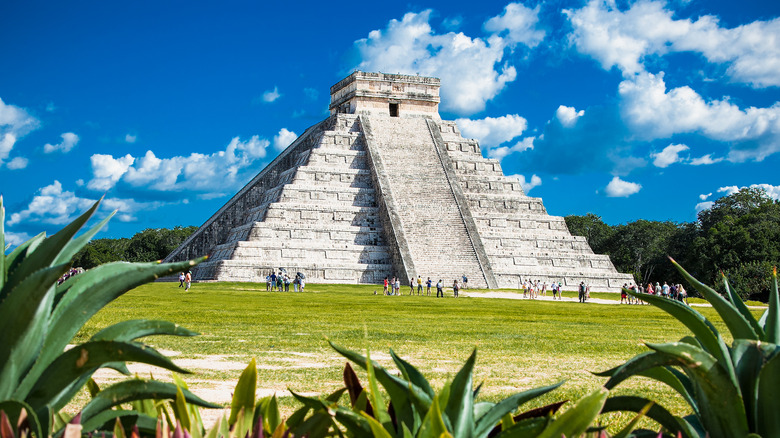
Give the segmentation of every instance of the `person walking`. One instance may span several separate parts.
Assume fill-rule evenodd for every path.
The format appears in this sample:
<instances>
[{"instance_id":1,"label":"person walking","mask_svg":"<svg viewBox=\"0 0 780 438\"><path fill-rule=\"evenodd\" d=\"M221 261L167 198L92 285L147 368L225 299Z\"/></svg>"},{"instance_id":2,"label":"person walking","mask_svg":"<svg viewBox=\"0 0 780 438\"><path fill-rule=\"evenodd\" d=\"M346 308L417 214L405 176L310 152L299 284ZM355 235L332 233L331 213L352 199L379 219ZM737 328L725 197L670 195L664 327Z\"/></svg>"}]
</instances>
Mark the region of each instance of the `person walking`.
<instances>
[{"instance_id":1,"label":"person walking","mask_svg":"<svg viewBox=\"0 0 780 438\"><path fill-rule=\"evenodd\" d=\"M421 295L423 289L421 276L418 275L417 282L418 287L417 290L417 294L418 296Z\"/></svg>"},{"instance_id":2,"label":"person walking","mask_svg":"<svg viewBox=\"0 0 780 438\"><path fill-rule=\"evenodd\" d=\"M579 286L579 300L580 304L585 302L586 294L586 287L584 281L581 281L580 285Z\"/></svg>"},{"instance_id":3,"label":"person walking","mask_svg":"<svg viewBox=\"0 0 780 438\"><path fill-rule=\"evenodd\" d=\"M187 271L187 272L185 276L185 292L189 291L191 284L192 279L192 275L190 271Z\"/></svg>"},{"instance_id":4,"label":"person walking","mask_svg":"<svg viewBox=\"0 0 780 438\"><path fill-rule=\"evenodd\" d=\"M437 294L436 297L444 297L443 290L443 284L441 278L436 285L437 290Z\"/></svg>"},{"instance_id":5,"label":"person walking","mask_svg":"<svg viewBox=\"0 0 780 438\"><path fill-rule=\"evenodd\" d=\"M184 287L185 274L182 271L179 275L180 284L179 287L180 288Z\"/></svg>"},{"instance_id":6,"label":"person walking","mask_svg":"<svg viewBox=\"0 0 780 438\"><path fill-rule=\"evenodd\" d=\"M426 286L427 296L429 296L431 295L431 291L432 281L430 277L428 277L426 282Z\"/></svg>"},{"instance_id":7,"label":"person walking","mask_svg":"<svg viewBox=\"0 0 780 438\"><path fill-rule=\"evenodd\" d=\"M458 280L456 279L453 284L453 289L454 297L457 298L458 296L459 291L460 287L459 288Z\"/></svg>"},{"instance_id":8,"label":"person walking","mask_svg":"<svg viewBox=\"0 0 780 438\"><path fill-rule=\"evenodd\" d=\"M384 280L384 290L383 294L386 296L389 295L388 292L388 277L386 276Z\"/></svg>"},{"instance_id":9,"label":"person walking","mask_svg":"<svg viewBox=\"0 0 780 438\"><path fill-rule=\"evenodd\" d=\"M413 276L410 280L410 295L413 295L414 291L414 280Z\"/></svg>"}]
</instances>

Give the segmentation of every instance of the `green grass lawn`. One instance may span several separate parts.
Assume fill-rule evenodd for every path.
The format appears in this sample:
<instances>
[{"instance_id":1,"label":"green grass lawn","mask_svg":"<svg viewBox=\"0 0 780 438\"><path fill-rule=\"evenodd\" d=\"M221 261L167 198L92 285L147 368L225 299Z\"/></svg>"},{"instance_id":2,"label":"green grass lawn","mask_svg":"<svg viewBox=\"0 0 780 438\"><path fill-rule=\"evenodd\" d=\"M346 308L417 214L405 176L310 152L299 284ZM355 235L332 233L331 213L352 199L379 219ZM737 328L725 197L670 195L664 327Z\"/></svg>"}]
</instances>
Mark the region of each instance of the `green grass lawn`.
<instances>
[{"instance_id":1,"label":"green grass lawn","mask_svg":"<svg viewBox=\"0 0 780 438\"><path fill-rule=\"evenodd\" d=\"M132 290L95 316L77 337L81 342L102 328L125 319L162 319L172 321L203 334L193 338L158 337L145 340L155 347L176 352L175 361L195 360L245 364L253 357L259 361L259 388L281 391L289 389L320 394L340 387L344 360L327 345L326 339L355 350L371 349L372 356L387 367L393 367L386 352L391 348L420 369L438 388L457 371L475 346L478 350L475 382L485 382L480 396L491 401L525 389L565 380L567 384L528 407L560 400L580 398L606 381L588 372L606 370L646 350L642 343L674 341L689 333L680 323L651 306L626 306L483 298L384 297L378 287L361 285L308 285L306 293L265 292L265 285L238 283L196 283L188 294L175 283L154 283ZM198 365L186 379L195 391L229 381L232 388L241 370L233 367ZM669 390L648 380L635 379L617 389L617 393L651 394L674 412L684 414L684 403ZM722 332L726 331L712 308L696 308L715 323ZM288 414L296 403L288 396L280 400Z\"/></svg>"}]
</instances>

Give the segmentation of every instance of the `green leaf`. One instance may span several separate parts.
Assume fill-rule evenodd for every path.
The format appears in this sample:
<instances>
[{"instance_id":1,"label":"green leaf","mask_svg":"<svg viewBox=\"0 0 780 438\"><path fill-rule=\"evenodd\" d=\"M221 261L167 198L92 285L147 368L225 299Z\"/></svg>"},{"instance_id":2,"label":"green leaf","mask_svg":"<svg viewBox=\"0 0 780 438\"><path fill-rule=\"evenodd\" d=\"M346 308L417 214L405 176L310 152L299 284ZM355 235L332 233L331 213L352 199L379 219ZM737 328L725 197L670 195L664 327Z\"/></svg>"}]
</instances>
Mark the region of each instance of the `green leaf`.
<instances>
[{"instance_id":1,"label":"green leaf","mask_svg":"<svg viewBox=\"0 0 780 438\"><path fill-rule=\"evenodd\" d=\"M82 409L82 424L98 414L119 405L136 400L149 399L163 399L174 400L179 389L176 385L170 383L151 380L132 379L117 383L103 390ZM222 406L207 402L187 390L182 389L185 399L189 403L208 408L218 409Z\"/></svg>"},{"instance_id":2,"label":"green leaf","mask_svg":"<svg viewBox=\"0 0 780 438\"><path fill-rule=\"evenodd\" d=\"M123 342L132 341L142 337L154 335L193 336L197 336L199 333L187 329L177 324L168 321L152 320L130 320L117 323L104 329L93 335L90 340L94 341L101 340L110 340Z\"/></svg>"},{"instance_id":3,"label":"green leaf","mask_svg":"<svg viewBox=\"0 0 780 438\"><path fill-rule=\"evenodd\" d=\"M495 438L521 438L536 437L548 426L551 421L551 417L538 417L534 418L529 418L520 421L508 428L501 431Z\"/></svg>"},{"instance_id":4,"label":"green leaf","mask_svg":"<svg viewBox=\"0 0 780 438\"><path fill-rule=\"evenodd\" d=\"M670 259L672 263L687 281L710 303L720 316L729 329L734 339L759 339L758 334L745 316L733 305L716 291L700 282L693 277L675 261ZM753 320L752 315L749 319Z\"/></svg>"},{"instance_id":5,"label":"green leaf","mask_svg":"<svg viewBox=\"0 0 780 438\"><path fill-rule=\"evenodd\" d=\"M438 399L434 398L431 406L424 418L417 434L417 438L439 438L443 436L451 436L447 429L442 417L442 413L439 404Z\"/></svg>"},{"instance_id":6,"label":"green leaf","mask_svg":"<svg viewBox=\"0 0 780 438\"><path fill-rule=\"evenodd\" d=\"M767 337L766 341L776 344L780 344L780 295L778 292L777 271L774 267L773 274L773 281L768 302L768 309L766 310L765 317L764 331L766 332Z\"/></svg>"},{"instance_id":7,"label":"green leaf","mask_svg":"<svg viewBox=\"0 0 780 438\"><path fill-rule=\"evenodd\" d=\"M780 346L759 341L745 340L736 340L733 344L731 351L732 358L738 378L740 390L744 400L749 429L756 430L756 424L762 420L759 415L760 407L757 405L758 401L758 385L760 372L766 362L780 351Z\"/></svg>"},{"instance_id":8,"label":"green leaf","mask_svg":"<svg viewBox=\"0 0 780 438\"><path fill-rule=\"evenodd\" d=\"M760 339L765 339L766 335L763 329L747 306L745 304L743 300L731 289L726 276L721 273L725 289L730 302L751 326Z\"/></svg>"},{"instance_id":9,"label":"green leaf","mask_svg":"<svg viewBox=\"0 0 780 438\"><path fill-rule=\"evenodd\" d=\"M628 438L631 433L636 427L641 419L645 416L651 407L655 405L655 402L649 401L645 405L629 423L622 429L618 433L613 436L613 438Z\"/></svg>"},{"instance_id":10,"label":"green leaf","mask_svg":"<svg viewBox=\"0 0 780 438\"><path fill-rule=\"evenodd\" d=\"M648 347L675 359L677 365L682 367L694 383L702 423L709 432L712 438L740 436L744 436L749 432L744 404L739 389L725 370L714 357L700 348L684 343L671 343L669 344L647 344Z\"/></svg>"},{"instance_id":11,"label":"green leaf","mask_svg":"<svg viewBox=\"0 0 780 438\"><path fill-rule=\"evenodd\" d=\"M0 250L2 250L2 254L0 254L0 302L2 302L2 291L5 284L6 278L6 258L5 254L6 246L4 232L5 209L3 203L3 198L0 194Z\"/></svg>"},{"instance_id":12,"label":"green leaf","mask_svg":"<svg viewBox=\"0 0 780 438\"><path fill-rule=\"evenodd\" d=\"M231 412L228 423L231 427L237 422L239 410L244 409L246 415L252 419L254 412L257 377L257 369L256 360L253 358L240 376L237 384L234 390L233 398L231 404Z\"/></svg>"},{"instance_id":13,"label":"green leaf","mask_svg":"<svg viewBox=\"0 0 780 438\"><path fill-rule=\"evenodd\" d=\"M94 226L79 236L68 241L54 260L53 264L56 264L70 262L75 254L83 248L91 239L94 235L98 233L111 218L116 214L116 210L115 210ZM97 202L99 203L103 198Z\"/></svg>"},{"instance_id":14,"label":"green leaf","mask_svg":"<svg viewBox=\"0 0 780 438\"><path fill-rule=\"evenodd\" d=\"M457 373L450 386L450 396L445 409L445 414L450 421L453 427L452 434L460 438L469 438L473 436L475 424L474 421L474 410L472 386L473 386L473 370L476 359L476 350L475 348L460 371Z\"/></svg>"},{"instance_id":15,"label":"green leaf","mask_svg":"<svg viewBox=\"0 0 780 438\"><path fill-rule=\"evenodd\" d=\"M27 257L28 251L32 252L32 248L36 247L45 237L45 233L42 232L16 247L11 253L6 256L5 265L5 281L2 288L0 288L0 302L4 301L7 294L11 289L8 285L8 280L10 273L15 271L17 266Z\"/></svg>"},{"instance_id":16,"label":"green leaf","mask_svg":"<svg viewBox=\"0 0 780 438\"><path fill-rule=\"evenodd\" d=\"M175 417L181 424L184 429L190 431L192 426L191 421L184 396L181 387L177 385L177 394L172 404Z\"/></svg>"},{"instance_id":17,"label":"green leaf","mask_svg":"<svg viewBox=\"0 0 780 438\"><path fill-rule=\"evenodd\" d=\"M650 303L673 316L691 330L704 349L720 361L736 385L736 379L733 368L729 359L727 348L716 328L702 315L688 306L676 300L670 300L657 295L641 294L628 290L628 294Z\"/></svg>"},{"instance_id":18,"label":"green leaf","mask_svg":"<svg viewBox=\"0 0 780 438\"><path fill-rule=\"evenodd\" d=\"M71 239L91 216L97 208L100 202L98 200L92 207L68 225L55 234L38 242L36 246L31 245L27 251L27 256L18 265L14 266L12 271L9 271L6 286L12 288L19 284L35 272L43 268L51 266L62 250L68 243ZM64 264L71 263L69 259Z\"/></svg>"},{"instance_id":19,"label":"green leaf","mask_svg":"<svg viewBox=\"0 0 780 438\"><path fill-rule=\"evenodd\" d=\"M367 421L371 430L373 438L392 438L392 436L377 420L370 416L362 412L362 415Z\"/></svg>"},{"instance_id":20,"label":"green leaf","mask_svg":"<svg viewBox=\"0 0 780 438\"><path fill-rule=\"evenodd\" d=\"M21 414L22 410L26 411L27 418L29 423L32 434L36 437L42 437L42 431L41 424L33 408L28 404L22 401L16 400L5 400L0 402L0 411L5 412L8 417L9 421L12 425L16 425Z\"/></svg>"},{"instance_id":21,"label":"green leaf","mask_svg":"<svg viewBox=\"0 0 780 438\"><path fill-rule=\"evenodd\" d=\"M424 391L431 398L435 397L435 393L427 380L422 373L413 366L398 356L396 354L391 348L390 350L390 354L396 365L402 373L405 379L411 382Z\"/></svg>"},{"instance_id":22,"label":"green leaf","mask_svg":"<svg viewBox=\"0 0 780 438\"><path fill-rule=\"evenodd\" d=\"M777 414L780 407L780 401L777 396L777 391L780 386L780 355L776 354L768 360L761 370L758 377L757 417L758 421L756 431L760 435L764 437L775 437L780 436L780 415Z\"/></svg>"},{"instance_id":23,"label":"green leaf","mask_svg":"<svg viewBox=\"0 0 780 438\"><path fill-rule=\"evenodd\" d=\"M501 401L495 405L477 421L474 437L479 438L487 437L490 432L501 420L503 416L516 410L519 406L528 401L541 396L557 388L565 382L562 381L556 384L548 386L535 388L515 394Z\"/></svg>"},{"instance_id":24,"label":"green leaf","mask_svg":"<svg viewBox=\"0 0 780 438\"><path fill-rule=\"evenodd\" d=\"M698 436L695 430L683 419L675 416L659 404L655 403L644 415L658 423L673 434L682 433L684 438L694 438ZM646 405L652 401L645 398L634 396L614 396L607 399L601 411L601 414L620 411L637 412L641 412Z\"/></svg>"},{"instance_id":25,"label":"green leaf","mask_svg":"<svg viewBox=\"0 0 780 438\"><path fill-rule=\"evenodd\" d=\"M89 377L98 368L107 363L117 361L129 361L145 363L178 372L187 373L187 371L178 367L166 357L149 347L141 346L137 344L107 341L94 341L79 345L65 352L53 362L29 393L26 400L32 407L51 405L57 410L65 405L71 399L63 396L63 391L67 389L72 382L84 377Z\"/></svg>"},{"instance_id":26,"label":"green leaf","mask_svg":"<svg viewBox=\"0 0 780 438\"><path fill-rule=\"evenodd\" d=\"M559 438L563 436L574 437L583 434L599 415L609 393L607 389L602 387L579 400L573 407L569 409L552 422L543 432L538 435L539 438Z\"/></svg>"},{"instance_id":27,"label":"green leaf","mask_svg":"<svg viewBox=\"0 0 780 438\"><path fill-rule=\"evenodd\" d=\"M169 264L149 263L131 263L119 262L102 265L74 277L78 280L71 286L68 293L63 297L51 316L48 334L45 339L40 355L20 385L20 392L23 393L30 390L42 373L65 348L77 332L91 317L108 304L126 292L140 285L169 274L192 266L204 260L203 259Z\"/></svg>"},{"instance_id":28,"label":"green leaf","mask_svg":"<svg viewBox=\"0 0 780 438\"><path fill-rule=\"evenodd\" d=\"M43 337L48 327L48 316L51 309L54 289L53 285L60 276L69 269L68 264L41 269L21 282L17 283L0 304L0 400L14 398L23 400L23 396L12 396L22 373L31 365L39 354ZM5 287L12 287L8 283Z\"/></svg>"},{"instance_id":29,"label":"green leaf","mask_svg":"<svg viewBox=\"0 0 780 438\"><path fill-rule=\"evenodd\" d=\"M379 388L375 373L375 369L373 361L370 358L370 351L367 349L366 357L368 386L369 398L374 410L374 414L376 418L388 432L394 435L395 431L392 424L392 421L389 415Z\"/></svg>"}]
</instances>

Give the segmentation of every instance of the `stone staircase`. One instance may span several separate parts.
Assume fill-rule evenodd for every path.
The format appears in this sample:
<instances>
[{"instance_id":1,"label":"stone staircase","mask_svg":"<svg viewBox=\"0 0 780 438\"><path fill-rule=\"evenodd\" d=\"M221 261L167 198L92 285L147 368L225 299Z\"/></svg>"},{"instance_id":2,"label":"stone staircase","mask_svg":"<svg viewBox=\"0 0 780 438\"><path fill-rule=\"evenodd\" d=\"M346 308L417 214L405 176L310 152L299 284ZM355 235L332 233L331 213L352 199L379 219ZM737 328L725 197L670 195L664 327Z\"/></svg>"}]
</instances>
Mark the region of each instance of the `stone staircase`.
<instances>
[{"instance_id":1,"label":"stone staircase","mask_svg":"<svg viewBox=\"0 0 780 438\"><path fill-rule=\"evenodd\" d=\"M385 192L385 196L391 195L400 220L401 232L405 239L411 258L414 272L409 272L409 276L431 277L434 282L441 278L448 285L465 274L469 279L469 285L475 287L486 287L487 285L464 221L425 119L420 117L412 118L385 117L373 115L369 118L375 149L384 165L389 186Z\"/></svg>"}]
</instances>

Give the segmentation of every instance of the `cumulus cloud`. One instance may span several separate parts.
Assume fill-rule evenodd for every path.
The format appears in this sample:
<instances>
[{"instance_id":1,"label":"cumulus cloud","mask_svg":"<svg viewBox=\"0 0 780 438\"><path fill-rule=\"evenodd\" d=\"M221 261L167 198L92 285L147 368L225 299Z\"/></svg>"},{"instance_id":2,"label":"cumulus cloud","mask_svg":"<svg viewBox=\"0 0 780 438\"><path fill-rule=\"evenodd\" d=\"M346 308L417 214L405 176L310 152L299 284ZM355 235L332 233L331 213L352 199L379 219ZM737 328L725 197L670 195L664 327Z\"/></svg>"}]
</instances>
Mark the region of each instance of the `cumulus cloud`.
<instances>
[{"instance_id":1,"label":"cumulus cloud","mask_svg":"<svg viewBox=\"0 0 780 438\"><path fill-rule=\"evenodd\" d=\"M709 209L714 205L714 201L706 201L704 202L696 203L695 210L697 214L702 211L705 210Z\"/></svg>"},{"instance_id":2,"label":"cumulus cloud","mask_svg":"<svg viewBox=\"0 0 780 438\"><path fill-rule=\"evenodd\" d=\"M282 128L278 133L278 134L274 136L273 141L274 148L279 151L281 151L288 147L298 136L297 134L284 128Z\"/></svg>"},{"instance_id":3,"label":"cumulus cloud","mask_svg":"<svg viewBox=\"0 0 780 438\"><path fill-rule=\"evenodd\" d=\"M759 87L780 86L780 17L767 21L757 21L730 29L721 27L717 17L705 15L694 21L689 19L674 19L674 11L668 9L665 1L642 0L632 3L627 10L620 10L614 1L591 0L581 9L564 11L573 26L571 41L580 52L592 56L606 69L617 67L626 75L644 71L643 61L650 56L659 56L672 52L697 52L710 62L728 64L727 72L732 79Z\"/></svg>"},{"instance_id":4,"label":"cumulus cloud","mask_svg":"<svg viewBox=\"0 0 780 438\"><path fill-rule=\"evenodd\" d=\"M684 158L680 157L679 153L690 149L688 146L681 144L670 144L661 151L650 155L654 158L653 165L660 168L665 168L672 164L679 162L684 161Z\"/></svg>"},{"instance_id":5,"label":"cumulus cloud","mask_svg":"<svg viewBox=\"0 0 780 438\"><path fill-rule=\"evenodd\" d=\"M125 137L125 142L130 144L135 143L137 139L137 135L127 133Z\"/></svg>"},{"instance_id":6,"label":"cumulus cloud","mask_svg":"<svg viewBox=\"0 0 780 438\"><path fill-rule=\"evenodd\" d=\"M509 28L513 25L524 25L527 30L532 28L530 16L523 22L519 16L527 13L535 16L538 10L527 11L518 5L507 9L486 27L493 29L495 33L486 38L466 36L463 32L436 34L429 23L431 11L427 10L419 13L408 13L400 20L391 20L384 30L372 30L366 38L355 41L355 46L361 59L357 68L362 70L433 76L441 79L442 108L461 114L470 114L483 110L487 101L493 98L516 78L516 70L504 60L505 50L520 44L538 44L538 35L532 36L522 29Z\"/></svg>"},{"instance_id":7,"label":"cumulus cloud","mask_svg":"<svg viewBox=\"0 0 780 438\"><path fill-rule=\"evenodd\" d=\"M538 29L540 5L537 5L533 10L520 3L508 3L500 15L491 18L484 23L485 30L503 37L512 44L522 43L530 47L535 47L545 38L545 31Z\"/></svg>"},{"instance_id":8,"label":"cumulus cloud","mask_svg":"<svg viewBox=\"0 0 780 438\"><path fill-rule=\"evenodd\" d=\"M691 159L689 164L697 166L702 165L709 165L714 164L720 162L724 160L724 158L713 158L710 153L700 157Z\"/></svg>"},{"instance_id":9,"label":"cumulus cloud","mask_svg":"<svg viewBox=\"0 0 780 438\"><path fill-rule=\"evenodd\" d=\"M4 229L4 239L6 244L12 246L10 247L15 247L27 241L32 237L30 234L22 232L16 233L18 232L12 232Z\"/></svg>"},{"instance_id":10,"label":"cumulus cloud","mask_svg":"<svg viewBox=\"0 0 780 438\"><path fill-rule=\"evenodd\" d=\"M262 96L263 101L269 103L273 102L280 98L282 96L281 95L278 90L278 87L275 86L273 90L269 90L264 92Z\"/></svg>"},{"instance_id":11,"label":"cumulus cloud","mask_svg":"<svg viewBox=\"0 0 780 438\"><path fill-rule=\"evenodd\" d=\"M39 120L31 115L23 108L13 105L4 103L0 98L0 166L10 155L16 142L25 135L38 128L40 124Z\"/></svg>"},{"instance_id":12,"label":"cumulus cloud","mask_svg":"<svg viewBox=\"0 0 780 438\"><path fill-rule=\"evenodd\" d=\"M749 107L743 110L727 100L717 100L707 101L690 87L684 86L667 90L662 74L642 73L620 83L619 94L622 99L621 108L623 118L637 136L646 139L667 138L675 134L688 133L698 133L713 140L733 143L727 159L734 162L743 162L751 159L759 161L772 154L780 151L780 102L766 108Z\"/></svg>"},{"instance_id":13,"label":"cumulus cloud","mask_svg":"<svg viewBox=\"0 0 780 438\"><path fill-rule=\"evenodd\" d=\"M65 190L59 181L55 180L52 184L43 187L37 190L31 201L25 209L19 212L11 214L8 224L10 226L21 224L38 223L57 225L61 225L69 223L95 203L96 199L80 197L71 191ZM143 210L157 207L160 203L143 203L131 199L105 198L100 205L100 210L104 212L117 211L117 220L125 222L136 220L134 213ZM19 233L19 241L13 244L21 243L30 237L24 233Z\"/></svg>"},{"instance_id":14,"label":"cumulus cloud","mask_svg":"<svg viewBox=\"0 0 780 438\"><path fill-rule=\"evenodd\" d=\"M622 180L617 176L615 176L606 187L607 196L612 197L627 197L640 191L642 186L640 184L626 181Z\"/></svg>"},{"instance_id":15,"label":"cumulus cloud","mask_svg":"<svg viewBox=\"0 0 780 438\"><path fill-rule=\"evenodd\" d=\"M44 153L48 154L56 151L60 151L66 153L73 149L73 147L80 141L79 136L71 132L61 134L62 141L56 145L48 144L44 145Z\"/></svg>"},{"instance_id":16,"label":"cumulus cloud","mask_svg":"<svg viewBox=\"0 0 780 438\"><path fill-rule=\"evenodd\" d=\"M57 225L69 223L78 213L82 212L93 204L96 200L77 197L73 192L63 190L61 183L55 180L52 184L39 189L26 209L12 214L11 215L7 225L11 226L23 222L31 221Z\"/></svg>"},{"instance_id":17,"label":"cumulus cloud","mask_svg":"<svg viewBox=\"0 0 780 438\"><path fill-rule=\"evenodd\" d=\"M514 153L519 153L534 148L535 137L527 137L512 146L502 146L494 148L488 149L487 153L488 157L500 160L504 159L507 156Z\"/></svg>"},{"instance_id":18,"label":"cumulus cloud","mask_svg":"<svg viewBox=\"0 0 780 438\"><path fill-rule=\"evenodd\" d=\"M560 105L556 111L556 117L563 126L567 127L571 127L576 123L578 119L584 115L584 110L577 111L574 107L570 107L562 105Z\"/></svg>"},{"instance_id":19,"label":"cumulus cloud","mask_svg":"<svg viewBox=\"0 0 780 438\"><path fill-rule=\"evenodd\" d=\"M29 161L27 158L21 157L16 157L12 159L6 165L8 169L13 170L23 169L27 167Z\"/></svg>"},{"instance_id":20,"label":"cumulus cloud","mask_svg":"<svg viewBox=\"0 0 780 438\"><path fill-rule=\"evenodd\" d=\"M270 141L254 136L244 142L238 137L233 138L224 150L211 154L192 153L188 156L176 156L168 158L157 157L151 149L139 158L128 155L116 158L110 155L96 154L91 157L93 177L87 184L88 189L105 191L121 183L125 188L150 192L177 192L190 191L201 194L218 193L225 189L233 189L235 184L244 181L238 181L240 172L251 170L250 166L259 159L265 158Z\"/></svg>"},{"instance_id":21,"label":"cumulus cloud","mask_svg":"<svg viewBox=\"0 0 780 438\"><path fill-rule=\"evenodd\" d=\"M525 194L528 194L529 191L536 187L541 185L542 181L540 177L535 174L531 177L529 181L526 181L526 176L518 174L508 176L518 179Z\"/></svg>"},{"instance_id":22,"label":"cumulus cloud","mask_svg":"<svg viewBox=\"0 0 780 438\"><path fill-rule=\"evenodd\" d=\"M714 194L711 192L707 194L700 194L699 197L700 200L704 201Z\"/></svg>"},{"instance_id":23,"label":"cumulus cloud","mask_svg":"<svg viewBox=\"0 0 780 438\"><path fill-rule=\"evenodd\" d=\"M730 186L720 187L718 190L719 193L723 193L727 196L736 193L743 188L755 188L764 190L767 194L767 195L773 199L780 201L780 185L775 186L770 184L762 183L764 184L753 184L749 186L745 186L741 187L737 186Z\"/></svg>"},{"instance_id":24,"label":"cumulus cloud","mask_svg":"<svg viewBox=\"0 0 780 438\"><path fill-rule=\"evenodd\" d=\"M477 139L484 147L494 147L520 136L527 127L527 123L526 119L516 114L512 114L494 118L491 117L475 120L464 118L455 119L461 132L465 137Z\"/></svg>"}]
</instances>

